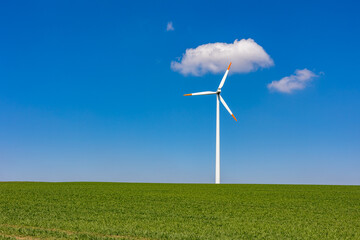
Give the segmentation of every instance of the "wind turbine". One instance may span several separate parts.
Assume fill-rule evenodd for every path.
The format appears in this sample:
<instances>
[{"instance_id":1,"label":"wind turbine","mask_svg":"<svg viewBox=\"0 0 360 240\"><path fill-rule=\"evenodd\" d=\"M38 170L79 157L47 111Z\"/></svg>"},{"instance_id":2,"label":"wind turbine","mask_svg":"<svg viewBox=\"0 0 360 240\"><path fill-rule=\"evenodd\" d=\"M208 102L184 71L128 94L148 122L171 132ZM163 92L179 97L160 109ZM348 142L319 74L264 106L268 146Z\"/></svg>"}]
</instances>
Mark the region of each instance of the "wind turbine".
<instances>
[{"instance_id":1,"label":"wind turbine","mask_svg":"<svg viewBox=\"0 0 360 240\"><path fill-rule=\"evenodd\" d=\"M220 123L219 104L219 100L234 119L237 121L237 120L224 100L221 96L221 90L224 84L228 74L231 65L231 61L224 75L216 92L208 91L194 93L188 94L184 94L184 96L188 96L207 95L214 95L216 94L217 103L216 114L216 165L215 178L215 182L216 184L220 184Z\"/></svg>"}]
</instances>

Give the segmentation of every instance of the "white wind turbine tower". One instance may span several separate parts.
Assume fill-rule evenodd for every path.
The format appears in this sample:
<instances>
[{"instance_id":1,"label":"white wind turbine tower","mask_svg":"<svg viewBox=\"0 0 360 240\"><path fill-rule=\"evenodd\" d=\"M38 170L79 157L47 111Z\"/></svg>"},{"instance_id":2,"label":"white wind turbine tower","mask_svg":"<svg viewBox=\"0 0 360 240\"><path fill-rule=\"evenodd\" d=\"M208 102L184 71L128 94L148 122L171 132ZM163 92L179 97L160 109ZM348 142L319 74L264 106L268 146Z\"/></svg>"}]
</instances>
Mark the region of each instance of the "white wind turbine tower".
<instances>
[{"instance_id":1,"label":"white wind turbine tower","mask_svg":"<svg viewBox=\"0 0 360 240\"><path fill-rule=\"evenodd\" d=\"M220 184L220 124L219 105L219 101L220 101L234 119L237 121L237 120L224 100L221 96L221 88L223 87L231 65L231 61L224 75L218 88L216 92L207 91L189 94L184 94L184 96L208 95L210 95L216 94L217 101L216 116L216 165L215 178L215 182L216 184Z\"/></svg>"}]
</instances>

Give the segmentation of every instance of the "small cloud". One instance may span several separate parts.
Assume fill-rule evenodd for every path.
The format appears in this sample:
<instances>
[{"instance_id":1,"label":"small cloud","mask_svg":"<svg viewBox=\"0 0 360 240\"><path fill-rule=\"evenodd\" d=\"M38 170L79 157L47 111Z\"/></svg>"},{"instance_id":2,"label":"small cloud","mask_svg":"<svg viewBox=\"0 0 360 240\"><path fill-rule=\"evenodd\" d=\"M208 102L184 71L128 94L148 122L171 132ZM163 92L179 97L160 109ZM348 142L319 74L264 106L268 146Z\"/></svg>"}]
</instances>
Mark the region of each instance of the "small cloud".
<instances>
[{"instance_id":1,"label":"small cloud","mask_svg":"<svg viewBox=\"0 0 360 240\"><path fill-rule=\"evenodd\" d=\"M166 31L174 31L175 30L173 26L173 22L171 21L167 23Z\"/></svg>"},{"instance_id":2,"label":"small cloud","mask_svg":"<svg viewBox=\"0 0 360 240\"><path fill-rule=\"evenodd\" d=\"M221 73L225 71L230 61L232 62L231 73L245 73L257 70L259 68L264 68L273 66L274 62L261 46L257 44L254 40L249 38L247 39L236 40L232 43L224 43L220 42L204 44L199 46L194 49L191 48L186 50L182 57L177 60L171 62L171 67L173 71L177 71L184 75L189 75L200 76L209 73Z\"/></svg>"},{"instance_id":3,"label":"small cloud","mask_svg":"<svg viewBox=\"0 0 360 240\"><path fill-rule=\"evenodd\" d=\"M296 70L294 75L291 75L283 78L277 81L273 81L269 84L267 86L269 90L290 94L291 93L295 90L301 90L305 88L309 82L311 82L315 77L319 77L317 75L311 71L305 68L305 69L300 70Z\"/></svg>"}]
</instances>

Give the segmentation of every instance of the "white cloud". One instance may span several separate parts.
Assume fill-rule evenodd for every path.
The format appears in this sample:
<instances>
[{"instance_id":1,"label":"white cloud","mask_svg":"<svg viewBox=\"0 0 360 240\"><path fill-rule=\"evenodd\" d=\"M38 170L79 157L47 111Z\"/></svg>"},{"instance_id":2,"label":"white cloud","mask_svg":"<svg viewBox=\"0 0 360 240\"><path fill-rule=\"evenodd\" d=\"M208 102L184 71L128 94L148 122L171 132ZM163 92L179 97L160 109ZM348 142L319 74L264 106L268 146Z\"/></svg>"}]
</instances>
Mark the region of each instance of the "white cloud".
<instances>
[{"instance_id":1,"label":"white cloud","mask_svg":"<svg viewBox=\"0 0 360 240\"><path fill-rule=\"evenodd\" d=\"M166 31L174 31L175 30L173 26L173 21L172 23L171 21L167 23L167 26Z\"/></svg>"},{"instance_id":2,"label":"white cloud","mask_svg":"<svg viewBox=\"0 0 360 240\"><path fill-rule=\"evenodd\" d=\"M234 40L234 43L210 43L198 46L194 49L191 48L186 50L185 54L177 61L171 61L171 68L175 71L177 71L184 75L191 75L200 76L210 72L211 73L221 73L225 71L230 61L232 62L231 73L244 73L254 71L260 68L270 67L274 65L273 61L261 46L257 44L254 40L249 38L249 39Z\"/></svg>"},{"instance_id":3,"label":"white cloud","mask_svg":"<svg viewBox=\"0 0 360 240\"><path fill-rule=\"evenodd\" d=\"M306 69L300 70L296 70L294 75L291 75L283 78L278 81L273 81L269 84L267 85L268 89L275 91L286 93L291 93L295 90L301 90L305 88L309 82L319 75L317 75L311 71L305 68Z\"/></svg>"}]
</instances>

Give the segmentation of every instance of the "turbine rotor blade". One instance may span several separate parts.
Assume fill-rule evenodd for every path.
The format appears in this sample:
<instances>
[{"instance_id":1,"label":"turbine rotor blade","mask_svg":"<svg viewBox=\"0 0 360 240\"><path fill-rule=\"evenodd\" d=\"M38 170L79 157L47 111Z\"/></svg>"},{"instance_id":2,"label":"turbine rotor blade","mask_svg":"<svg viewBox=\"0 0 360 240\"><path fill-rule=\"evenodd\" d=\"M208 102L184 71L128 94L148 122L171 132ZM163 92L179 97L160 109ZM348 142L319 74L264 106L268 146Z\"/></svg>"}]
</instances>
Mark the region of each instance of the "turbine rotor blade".
<instances>
[{"instance_id":1,"label":"turbine rotor blade","mask_svg":"<svg viewBox=\"0 0 360 240\"><path fill-rule=\"evenodd\" d=\"M224 100L219 93L220 100L223 105L234 119L237 121L236 117L234 115Z\"/></svg>"},{"instance_id":2,"label":"turbine rotor blade","mask_svg":"<svg viewBox=\"0 0 360 240\"><path fill-rule=\"evenodd\" d=\"M232 63L230 61L230 63L224 75L218 88L218 90L222 90L221 89L223 86L227 77L230 67Z\"/></svg>"},{"instance_id":3,"label":"turbine rotor blade","mask_svg":"<svg viewBox=\"0 0 360 240\"><path fill-rule=\"evenodd\" d=\"M217 92L207 91L203 91L205 92L200 92L188 94L184 94L184 96L189 96L204 95L208 95L217 94Z\"/></svg>"}]
</instances>

